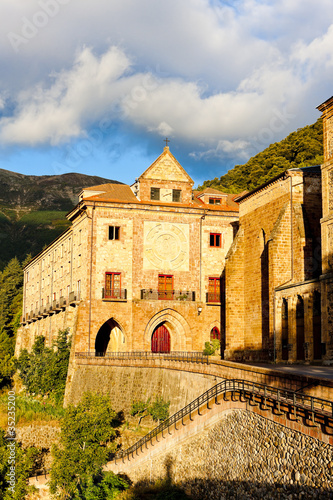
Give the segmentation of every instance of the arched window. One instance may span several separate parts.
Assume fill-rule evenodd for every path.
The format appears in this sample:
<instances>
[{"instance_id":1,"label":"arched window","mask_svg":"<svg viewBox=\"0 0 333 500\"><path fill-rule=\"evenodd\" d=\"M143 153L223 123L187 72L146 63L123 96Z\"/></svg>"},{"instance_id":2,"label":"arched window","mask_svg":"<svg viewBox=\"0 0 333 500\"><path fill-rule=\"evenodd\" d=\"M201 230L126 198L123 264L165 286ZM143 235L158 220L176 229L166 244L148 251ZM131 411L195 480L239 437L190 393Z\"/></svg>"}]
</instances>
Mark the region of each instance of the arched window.
<instances>
[{"instance_id":1,"label":"arched window","mask_svg":"<svg viewBox=\"0 0 333 500\"><path fill-rule=\"evenodd\" d=\"M215 327L211 330L210 335L210 340L221 340L220 331L217 327Z\"/></svg>"}]
</instances>

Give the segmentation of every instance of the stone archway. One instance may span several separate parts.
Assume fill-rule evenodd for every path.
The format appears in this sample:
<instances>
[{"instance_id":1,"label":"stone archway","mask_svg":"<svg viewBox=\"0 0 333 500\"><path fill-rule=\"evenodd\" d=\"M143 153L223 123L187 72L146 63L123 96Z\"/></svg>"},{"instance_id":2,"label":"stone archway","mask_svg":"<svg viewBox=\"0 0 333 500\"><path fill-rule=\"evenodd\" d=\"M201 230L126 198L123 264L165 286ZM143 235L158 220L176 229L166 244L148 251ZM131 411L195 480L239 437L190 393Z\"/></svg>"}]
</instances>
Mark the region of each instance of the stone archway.
<instances>
[{"instance_id":1,"label":"stone archway","mask_svg":"<svg viewBox=\"0 0 333 500\"><path fill-rule=\"evenodd\" d=\"M191 330L187 322L181 314L172 309L168 308L158 312L151 318L147 324L144 333L143 344L145 350L151 350L151 342L152 336L157 327L162 324L166 327L170 335L170 350L175 351L192 351L192 341Z\"/></svg>"},{"instance_id":2,"label":"stone archway","mask_svg":"<svg viewBox=\"0 0 333 500\"><path fill-rule=\"evenodd\" d=\"M96 355L100 356L104 356L106 352L118 352L126 350L126 338L120 325L114 318L109 318L100 328L96 336L95 343L95 349Z\"/></svg>"}]
</instances>

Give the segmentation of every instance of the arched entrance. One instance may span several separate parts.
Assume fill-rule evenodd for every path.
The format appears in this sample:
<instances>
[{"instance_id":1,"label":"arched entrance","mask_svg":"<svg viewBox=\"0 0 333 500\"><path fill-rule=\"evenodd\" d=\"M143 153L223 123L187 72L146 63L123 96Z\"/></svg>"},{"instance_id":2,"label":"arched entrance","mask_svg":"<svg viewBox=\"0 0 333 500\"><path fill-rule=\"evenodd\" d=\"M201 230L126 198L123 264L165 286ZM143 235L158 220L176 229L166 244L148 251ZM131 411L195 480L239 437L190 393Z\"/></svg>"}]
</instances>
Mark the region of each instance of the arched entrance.
<instances>
[{"instance_id":1,"label":"arched entrance","mask_svg":"<svg viewBox=\"0 0 333 500\"><path fill-rule=\"evenodd\" d=\"M220 331L217 327L213 327L210 333L210 340L219 340L220 342L221 338Z\"/></svg>"},{"instance_id":2,"label":"arched entrance","mask_svg":"<svg viewBox=\"0 0 333 500\"><path fill-rule=\"evenodd\" d=\"M296 352L297 356L297 360L301 361L305 359L304 344L305 337L304 332L304 302L302 297L298 296L296 308L296 340L297 348Z\"/></svg>"},{"instance_id":3,"label":"arched entrance","mask_svg":"<svg viewBox=\"0 0 333 500\"><path fill-rule=\"evenodd\" d=\"M104 356L107 351L116 352L125 350L126 341L122 330L119 324L112 317L102 325L99 330L96 337L95 344L95 350L96 356Z\"/></svg>"},{"instance_id":4,"label":"arched entrance","mask_svg":"<svg viewBox=\"0 0 333 500\"><path fill-rule=\"evenodd\" d=\"M154 352L170 352L170 334L168 330L165 325L166 324L160 324L160 325L156 327L152 335L151 342L151 351Z\"/></svg>"}]
</instances>

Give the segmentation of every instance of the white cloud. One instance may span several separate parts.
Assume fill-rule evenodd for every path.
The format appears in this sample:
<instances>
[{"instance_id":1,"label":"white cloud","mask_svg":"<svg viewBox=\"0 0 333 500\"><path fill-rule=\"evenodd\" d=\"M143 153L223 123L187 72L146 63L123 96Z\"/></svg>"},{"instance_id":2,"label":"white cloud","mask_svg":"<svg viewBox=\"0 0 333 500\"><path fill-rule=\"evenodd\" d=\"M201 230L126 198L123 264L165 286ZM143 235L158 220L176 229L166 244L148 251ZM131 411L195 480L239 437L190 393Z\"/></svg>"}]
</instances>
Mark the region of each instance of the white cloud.
<instances>
[{"instance_id":1,"label":"white cloud","mask_svg":"<svg viewBox=\"0 0 333 500\"><path fill-rule=\"evenodd\" d=\"M2 118L0 122L0 138L3 143L17 143L33 145L48 142L55 144L84 134L86 127L103 117L111 105L115 104L124 91L121 76L129 69L130 63L124 53L113 46L109 51L99 58L93 55L90 49L85 49L78 55L72 68L54 76L54 82L48 89L40 86L29 89L21 93L17 99L17 109L14 116Z\"/></svg>"},{"instance_id":2,"label":"white cloud","mask_svg":"<svg viewBox=\"0 0 333 500\"><path fill-rule=\"evenodd\" d=\"M150 135L170 136L185 144L195 158L246 157L247 145L256 142L262 147L282 137L301 124L308 111L303 103L311 94L323 100L333 93L330 89L333 73L332 65L333 21L329 0L283 0L276 2L253 0L225 3L218 0L198 0L159 2L151 0L66 0L48 0L59 3L58 11L14 52L8 36L9 32L22 36L25 21L33 22L47 0L2 0L0 7L1 20L8 32L0 41L0 59L3 71L0 92L8 98L7 114L0 119L0 139L3 145L14 144L35 146L39 144L58 144L89 133L89 127L104 117L119 120ZM0 100L0 109L5 104Z\"/></svg>"}]
</instances>

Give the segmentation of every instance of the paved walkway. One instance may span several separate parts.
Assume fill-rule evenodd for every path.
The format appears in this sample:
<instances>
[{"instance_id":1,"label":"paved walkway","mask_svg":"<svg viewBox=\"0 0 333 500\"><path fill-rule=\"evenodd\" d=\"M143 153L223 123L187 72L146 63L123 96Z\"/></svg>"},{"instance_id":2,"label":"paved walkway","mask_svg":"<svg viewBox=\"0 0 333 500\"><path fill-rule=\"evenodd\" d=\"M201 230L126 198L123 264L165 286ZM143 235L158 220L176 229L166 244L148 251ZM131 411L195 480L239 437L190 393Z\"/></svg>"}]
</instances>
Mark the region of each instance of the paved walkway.
<instances>
[{"instance_id":1,"label":"paved walkway","mask_svg":"<svg viewBox=\"0 0 333 500\"><path fill-rule=\"evenodd\" d=\"M333 366L324 366L302 365L275 364L263 363L241 363L243 364L265 368L272 369L285 373L299 375L303 375L311 377L328 379L333 380Z\"/></svg>"}]
</instances>

